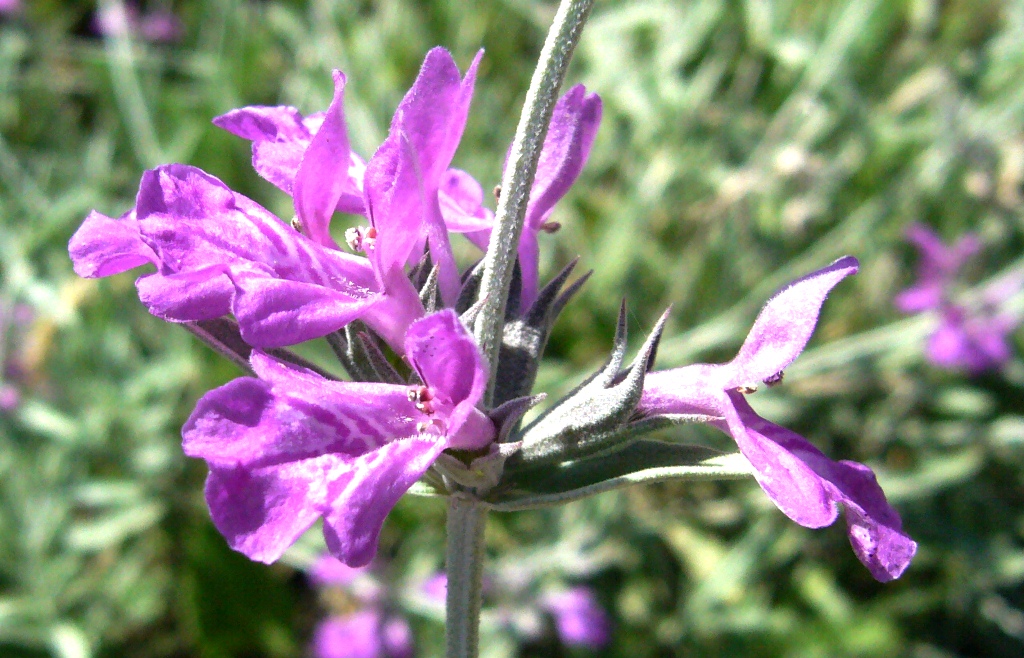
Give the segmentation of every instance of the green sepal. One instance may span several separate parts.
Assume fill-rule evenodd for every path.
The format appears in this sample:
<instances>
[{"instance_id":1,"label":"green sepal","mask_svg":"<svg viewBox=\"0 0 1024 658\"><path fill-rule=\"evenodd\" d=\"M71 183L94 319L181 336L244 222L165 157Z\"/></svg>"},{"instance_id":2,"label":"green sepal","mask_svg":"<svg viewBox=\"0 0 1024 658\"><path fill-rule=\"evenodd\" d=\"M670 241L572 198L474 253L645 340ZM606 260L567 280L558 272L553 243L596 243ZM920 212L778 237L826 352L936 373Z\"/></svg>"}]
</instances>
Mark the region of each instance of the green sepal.
<instances>
[{"instance_id":1,"label":"green sepal","mask_svg":"<svg viewBox=\"0 0 1024 658\"><path fill-rule=\"evenodd\" d=\"M672 480L697 481L736 479L752 476L753 470L749 462L741 453L725 453L701 446L644 439L635 441L617 450L567 463L551 466L543 472L533 471L530 478L512 478L488 494L484 500L496 511L515 511L563 504L602 492L633 485Z\"/></svg>"}]
</instances>

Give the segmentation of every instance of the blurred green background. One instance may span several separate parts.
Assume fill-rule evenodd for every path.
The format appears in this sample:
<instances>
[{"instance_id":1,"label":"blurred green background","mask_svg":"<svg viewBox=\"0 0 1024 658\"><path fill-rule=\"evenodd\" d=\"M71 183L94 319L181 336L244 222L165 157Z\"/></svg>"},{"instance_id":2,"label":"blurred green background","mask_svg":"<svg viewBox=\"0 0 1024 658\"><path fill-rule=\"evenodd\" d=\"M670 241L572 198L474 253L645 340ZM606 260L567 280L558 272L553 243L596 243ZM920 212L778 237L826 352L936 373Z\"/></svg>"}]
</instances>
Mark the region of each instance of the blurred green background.
<instances>
[{"instance_id":1,"label":"blurred green background","mask_svg":"<svg viewBox=\"0 0 1024 658\"><path fill-rule=\"evenodd\" d=\"M752 399L761 414L804 434L832 456L871 464L921 550L907 573L895 583L877 584L851 554L842 523L817 532L798 527L776 510L752 481L697 485L663 484L603 495L553 511L492 516L487 537L494 564L533 558L535 581L593 585L616 624L606 656L1019 656L1024 654L1024 367L1018 351L1002 370L971 377L929 366L921 352L934 317L903 318L891 307L894 294L911 283L916 255L902 237L909 222L925 222L949 240L971 229L986 245L969 270L970 281L981 282L1018 266L1024 232L1024 2L1017 0L598 0L569 75L604 98L604 120L585 173L554 216L564 229L543 239L542 271L550 273L574 256L597 272L557 325L537 390L564 391L600 362L609 348L620 299L628 298L634 346L668 304L674 306L659 366L730 359L762 302L782 283L847 253L860 257L863 269L831 295L813 342L779 386ZM333 67L347 72L346 109L354 148L367 158L386 133L390 116L430 46L445 45L464 68L481 46L486 50L466 134L455 160L489 188L495 183L555 3L536 0L212 1L147 2L141 12L172 11L184 27L180 37L163 43L134 32L99 35L93 2L30 0L0 19L0 266L3 305L28 310L0 336L21 403L0 415L0 655L16 657L305 656L311 628L327 609L297 569L317 546L313 536L282 564L265 568L231 552L210 524L201 494L205 467L181 455L179 428L200 394L240 374L185 332L151 317L136 300L132 274L86 282L72 273L66 242L91 208L115 216L130 208L142 169L173 161L197 165L287 218L291 200L252 172L248 143L212 127L210 118L241 105L286 103L311 113L328 106ZM444 504L430 499L404 499L388 521L381 550L398 589L442 565ZM483 631L486 656L588 655L490 623ZM439 655L442 627L435 615L411 613L421 656ZM726 447L725 437L695 427L679 437Z\"/></svg>"}]
</instances>

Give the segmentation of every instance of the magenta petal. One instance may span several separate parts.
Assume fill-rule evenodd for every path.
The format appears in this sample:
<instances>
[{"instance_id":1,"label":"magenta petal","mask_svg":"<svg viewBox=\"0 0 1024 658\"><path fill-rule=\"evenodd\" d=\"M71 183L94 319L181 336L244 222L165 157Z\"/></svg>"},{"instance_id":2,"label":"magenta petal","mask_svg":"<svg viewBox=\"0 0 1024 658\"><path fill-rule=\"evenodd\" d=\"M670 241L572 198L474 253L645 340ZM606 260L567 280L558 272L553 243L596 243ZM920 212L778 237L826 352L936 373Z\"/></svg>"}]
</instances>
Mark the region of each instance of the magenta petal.
<instances>
[{"instance_id":1,"label":"magenta petal","mask_svg":"<svg viewBox=\"0 0 1024 658\"><path fill-rule=\"evenodd\" d=\"M289 106L249 106L233 110L212 120L213 124L240 137L253 141L273 141L282 142L310 138L311 134L303 123L303 117L296 108Z\"/></svg>"},{"instance_id":2,"label":"magenta petal","mask_svg":"<svg viewBox=\"0 0 1024 658\"><path fill-rule=\"evenodd\" d=\"M378 234L372 256L376 270L381 273L403 268L416 246L422 242L425 231L424 227L426 207L426 199L421 177L411 149L402 136L393 134L387 138L367 164L364 180L364 197L370 219Z\"/></svg>"},{"instance_id":3,"label":"magenta petal","mask_svg":"<svg viewBox=\"0 0 1024 658\"><path fill-rule=\"evenodd\" d=\"M482 53L478 53L463 79L457 65L449 52L438 46L428 52L416 80L399 105L392 121L391 134L403 134L418 155L420 172L429 189L436 190L442 175L449 165L462 135L468 113L478 66Z\"/></svg>"},{"instance_id":4,"label":"magenta petal","mask_svg":"<svg viewBox=\"0 0 1024 658\"><path fill-rule=\"evenodd\" d=\"M183 448L186 455L206 460L213 467L245 466L253 468L314 458L329 452L352 458L384 445L395 437L413 434L419 415L408 400L406 387L381 384L315 381L301 373L287 374L288 366L278 364L278 380L274 383L248 377L236 379L204 395L183 428ZM257 352L253 362L264 374L273 360Z\"/></svg>"},{"instance_id":5,"label":"magenta petal","mask_svg":"<svg viewBox=\"0 0 1024 658\"><path fill-rule=\"evenodd\" d=\"M345 77L341 71L335 70L333 74L335 90L333 100L327 111L323 122L304 153L293 187L293 196L297 215L308 236L321 245L338 248L329 231L331 218L343 194L359 195L357 184L349 177L349 169L352 161L343 109Z\"/></svg>"},{"instance_id":6,"label":"magenta petal","mask_svg":"<svg viewBox=\"0 0 1024 658\"><path fill-rule=\"evenodd\" d=\"M274 562L320 517L325 504L323 497L331 472L343 467L337 455L324 455L317 458L252 469L237 467L212 467L206 483L206 497L213 522L232 548L253 560L269 564Z\"/></svg>"},{"instance_id":7,"label":"magenta petal","mask_svg":"<svg viewBox=\"0 0 1024 658\"><path fill-rule=\"evenodd\" d=\"M576 85L560 98L555 107L540 157L527 213L527 223L535 232L550 213L555 204L566 194L581 172L588 156L598 129L602 113L602 102L597 94L587 94L583 85Z\"/></svg>"},{"instance_id":8,"label":"magenta petal","mask_svg":"<svg viewBox=\"0 0 1024 658\"><path fill-rule=\"evenodd\" d=\"M147 263L157 264L157 257L149 247L141 240L134 212L130 212L116 219L92 211L72 237L69 243L69 253L77 275L88 278L104 277L120 273Z\"/></svg>"},{"instance_id":9,"label":"magenta petal","mask_svg":"<svg viewBox=\"0 0 1024 658\"><path fill-rule=\"evenodd\" d=\"M285 192L291 194L293 181L299 168L303 154L312 137L312 133L304 123L303 116L292 106L251 106L234 110L213 120L214 124L236 135L253 141L253 168L264 178Z\"/></svg>"},{"instance_id":10,"label":"magenta petal","mask_svg":"<svg viewBox=\"0 0 1024 658\"><path fill-rule=\"evenodd\" d=\"M286 193L291 194L293 190L294 181L301 164L309 138L305 140L288 142L277 142L263 141L254 143L252 149L253 154L252 163L255 170L260 176Z\"/></svg>"},{"instance_id":11,"label":"magenta petal","mask_svg":"<svg viewBox=\"0 0 1024 658\"><path fill-rule=\"evenodd\" d=\"M898 294L894 300L894 304L902 313L915 313L936 308L942 303L943 293L943 284L937 282L921 283L905 290Z\"/></svg>"},{"instance_id":12,"label":"magenta petal","mask_svg":"<svg viewBox=\"0 0 1024 658\"><path fill-rule=\"evenodd\" d=\"M456 169L448 169L442 177L439 193L439 203L444 222L449 231L463 233L490 229L493 223L493 212L483 206L483 188L468 172Z\"/></svg>"},{"instance_id":13,"label":"magenta petal","mask_svg":"<svg viewBox=\"0 0 1024 658\"><path fill-rule=\"evenodd\" d=\"M169 321L182 322L213 319L227 314L230 310L234 287L221 265L207 268L167 275L156 273L140 277L136 282L139 298L152 314Z\"/></svg>"},{"instance_id":14,"label":"magenta petal","mask_svg":"<svg viewBox=\"0 0 1024 658\"><path fill-rule=\"evenodd\" d=\"M324 554L314 562L313 566L307 572L310 579L316 586L348 586L360 577L368 573L367 568L353 568L346 565L329 554Z\"/></svg>"},{"instance_id":15,"label":"magenta petal","mask_svg":"<svg viewBox=\"0 0 1024 658\"><path fill-rule=\"evenodd\" d=\"M728 397L734 407L727 409L725 424L719 421L714 424L734 438L741 452L750 462L759 485L782 512L798 524L812 528L820 528L831 524L837 518L838 510L832 497L817 473L801 459L779 444L778 439L781 434L798 436L757 416L740 392L728 392Z\"/></svg>"},{"instance_id":16,"label":"magenta petal","mask_svg":"<svg viewBox=\"0 0 1024 658\"><path fill-rule=\"evenodd\" d=\"M829 291L843 279L857 271L858 263L854 257L844 257L825 267L792 282L769 300L755 321L736 357L728 365L734 371L725 388L754 385L783 371L802 352L813 332L822 306Z\"/></svg>"},{"instance_id":17,"label":"magenta petal","mask_svg":"<svg viewBox=\"0 0 1024 658\"><path fill-rule=\"evenodd\" d=\"M455 405L468 400L473 406L481 399L487 384L487 368L473 338L463 326L455 312L449 308L415 321L409 328L405 342L407 356L425 383L446 398Z\"/></svg>"},{"instance_id":18,"label":"magenta petal","mask_svg":"<svg viewBox=\"0 0 1024 658\"><path fill-rule=\"evenodd\" d=\"M651 372L646 375L642 395L637 409L645 415L668 414L701 415L720 418L724 416L730 403L723 395L725 388L723 382L727 380L731 371L726 365L694 364L688 366L662 371Z\"/></svg>"},{"instance_id":19,"label":"magenta petal","mask_svg":"<svg viewBox=\"0 0 1024 658\"><path fill-rule=\"evenodd\" d=\"M378 609L367 609L342 617L332 617L319 624L315 630L312 646L312 655L316 658L412 658L414 651L412 631L407 621L397 617L385 618Z\"/></svg>"},{"instance_id":20,"label":"magenta petal","mask_svg":"<svg viewBox=\"0 0 1024 658\"><path fill-rule=\"evenodd\" d=\"M361 319L390 345L397 353L404 354L404 343L407 330L411 323L424 315L424 310L417 291L401 268L393 268L381 276L381 282L384 288L384 292L379 301L371 306L361 315Z\"/></svg>"},{"instance_id":21,"label":"magenta petal","mask_svg":"<svg viewBox=\"0 0 1024 658\"><path fill-rule=\"evenodd\" d=\"M768 490L763 479L766 475L757 464L758 480L775 504L796 522L809 527L828 525L835 516L835 502L844 506L850 541L855 553L876 579L885 582L899 577L909 564L916 551L916 544L902 530L902 523L897 513L888 503L871 470L862 464L848 461L834 462L800 435L762 419L754 412L740 393L730 393L740 421L746 428L753 442L787 457L776 464L797 463L814 472L812 477L800 472L802 495L795 491ZM823 514L822 504L831 510L831 514Z\"/></svg>"},{"instance_id":22,"label":"magenta petal","mask_svg":"<svg viewBox=\"0 0 1024 658\"><path fill-rule=\"evenodd\" d=\"M239 324L242 337L251 345L265 348L292 345L323 336L338 330L362 315L380 298L380 294L366 293L358 296L314 284L275 278L268 276L243 274L235 277L236 293L233 310Z\"/></svg>"},{"instance_id":23,"label":"magenta petal","mask_svg":"<svg viewBox=\"0 0 1024 658\"><path fill-rule=\"evenodd\" d=\"M335 557L350 566L357 567L367 564L375 555L380 532L385 518L403 494L426 472L446 446L446 442L439 437L423 435L394 441L355 460L351 474L346 481L339 483L330 514L325 516L324 533L328 548Z\"/></svg>"}]
</instances>

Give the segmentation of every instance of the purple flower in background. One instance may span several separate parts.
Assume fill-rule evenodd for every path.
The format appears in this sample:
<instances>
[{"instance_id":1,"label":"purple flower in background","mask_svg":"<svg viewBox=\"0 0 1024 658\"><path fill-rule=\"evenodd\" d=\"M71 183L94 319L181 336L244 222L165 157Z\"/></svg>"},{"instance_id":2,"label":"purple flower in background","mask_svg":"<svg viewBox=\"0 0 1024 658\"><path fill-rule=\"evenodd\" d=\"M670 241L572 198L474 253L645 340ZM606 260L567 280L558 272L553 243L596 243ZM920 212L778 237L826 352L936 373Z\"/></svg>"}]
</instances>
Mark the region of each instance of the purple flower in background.
<instances>
[{"instance_id":1,"label":"purple flower in background","mask_svg":"<svg viewBox=\"0 0 1024 658\"><path fill-rule=\"evenodd\" d=\"M310 580L319 587L341 589L363 607L355 612L332 616L318 624L314 632L311 651L314 658L411 658L414 653L412 629L406 620L389 612L383 597L385 589L372 567L351 568L329 555L320 556L309 572Z\"/></svg>"},{"instance_id":2,"label":"purple flower in background","mask_svg":"<svg viewBox=\"0 0 1024 658\"><path fill-rule=\"evenodd\" d=\"M951 247L947 247L931 229L921 224L913 224L907 230L907 238L918 248L920 256L917 269L917 280L915 284L898 295L894 302L898 309L906 313L911 313L938 308L948 297L950 289L960 269L980 248L980 243L975 235L969 233L964 235Z\"/></svg>"},{"instance_id":3,"label":"purple flower in background","mask_svg":"<svg viewBox=\"0 0 1024 658\"><path fill-rule=\"evenodd\" d=\"M314 658L412 658L414 651L412 630L407 620L397 617L384 617L379 610L369 609L342 616L331 617L318 624L314 632L311 651Z\"/></svg>"},{"instance_id":4,"label":"purple flower in background","mask_svg":"<svg viewBox=\"0 0 1024 658\"><path fill-rule=\"evenodd\" d=\"M326 543L332 554L350 566L364 566L374 555L382 522L397 500L429 467L445 448L481 449L493 442L496 432L493 423L476 407L486 387L487 371L475 344L453 311L445 310L412 323L405 338L405 354L424 384L419 386L331 381L307 370L282 363L258 351L253 353L251 364L259 378L239 378L202 396L183 430L185 454L207 460L210 470L205 492L213 521L233 548L258 561L272 563L318 519L323 518Z\"/></svg>"},{"instance_id":5,"label":"purple flower in background","mask_svg":"<svg viewBox=\"0 0 1024 658\"><path fill-rule=\"evenodd\" d=\"M1001 367L1011 358L1009 336L1021 322L1018 318L1001 310L1007 299L1020 290L1022 282L1019 275L1011 276L979 292L966 291L956 295L959 271L969 258L978 252L981 245L975 234L965 234L950 248L929 228L916 223L907 230L907 237L919 250L916 284L898 294L893 303L906 314L935 310L939 317L938 327L929 338L925 351L928 360L939 367L976 374Z\"/></svg>"},{"instance_id":6,"label":"purple flower in background","mask_svg":"<svg viewBox=\"0 0 1024 658\"><path fill-rule=\"evenodd\" d=\"M542 598L541 605L553 616L557 633L565 645L600 649L607 645L611 638L611 623L606 612L600 605L593 591L587 587L577 586L568 590L549 594Z\"/></svg>"},{"instance_id":7,"label":"purple flower in background","mask_svg":"<svg viewBox=\"0 0 1024 658\"><path fill-rule=\"evenodd\" d=\"M900 517L888 503L870 468L852 461L833 462L800 435L759 417L746 401L746 393L752 392L760 381L770 385L780 382L784 370L802 352L811 335L828 292L845 277L857 272L858 262L849 256L789 284L767 302L734 360L724 364L699 364L648 374L638 410L645 415L666 414L692 414L708 416L710 423L731 436L753 467L757 482L780 510L802 526L816 528L830 525L837 517L839 503L844 507L850 541L857 556L879 581L897 578L908 566L917 546L902 530Z\"/></svg>"},{"instance_id":8,"label":"purple flower in background","mask_svg":"<svg viewBox=\"0 0 1024 658\"><path fill-rule=\"evenodd\" d=\"M22 8L21 0L0 0L0 15L11 15L20 12Z\"/></svg>"},{"instance_id":9,"label":"purple flower in background","mask_svg":"<svg viewBox=\"0 0 1024 658\"><path fill-rule=\"evenodd\" d=\"M34 318L34 310L26 304L12 303L0 298L0 413L12 412L20 405L22 398L22 387L26 382L29 374L26 370L20 350L25 330Z\"/></svg>"},{"instance_id":10,"label":"purple flower in background","mask_svg":"<svg viewBox=\"0 0 1024 658\"><path fill-rule=\"evenodd\" d=\"M94 30L103 36L127 36L136 35L147 41L154 43L170 43L180 40L184 32L183 24L172 12L159 10L142 12L134 2L102 2L93 19Z\"/></svg>"}]
</instances>

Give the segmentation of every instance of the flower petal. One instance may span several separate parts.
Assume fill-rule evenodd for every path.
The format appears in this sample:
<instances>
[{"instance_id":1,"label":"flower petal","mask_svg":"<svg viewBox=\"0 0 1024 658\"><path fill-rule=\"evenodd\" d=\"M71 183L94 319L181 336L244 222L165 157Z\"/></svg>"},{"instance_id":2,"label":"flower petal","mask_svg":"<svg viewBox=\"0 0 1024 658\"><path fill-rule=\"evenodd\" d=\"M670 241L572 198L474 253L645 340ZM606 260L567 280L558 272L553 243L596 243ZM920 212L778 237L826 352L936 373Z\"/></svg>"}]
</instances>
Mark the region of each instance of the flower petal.
<instances>
[{"instance_id":1,"label":"flower petal","mask_svg":"<svg viewBox=\"0 0 1024 658\"><path fill-rule=\"evenodd\" d=\"M858 263L854 257L844 257L824 268L811 273L789 284L768 301L755 321L737 355L728 365L733 370L725 389L754 384L782 372L802 352L813 332L822 306L829 291L843 279L857 271Z\"/></svg>"},{"instance_id":2,"label":"flower petal","mask_svg":"<svg viewBox=\"0 0 1024 658\"><path fill-rule=\"evenodd\" d=\"M134 211L115 219L93 211L86 218L69 242L69 252L76 274L82 277L91 278L105 277L123 272L148 263L156 264L158 260L153 252L141 239Z\"/></svg>"},{"instance_id":3,"label":"flower petal","mask_svg":"<svg viewBox=\"0 0 1024 658\"><path fill-rule=\"evenodd\" d=\"M346 79L342 71L334 70L333 75L335 89L333 100L327 111L323 122L305 151L293 185L293 197L297 215L306 233L313 241L325 246L337 249L337 245L331 236L329 229L332 216L343 196L349 196L361 200L362 195L357 182L350 178L349 173L352 160L344 114L344 90Z\"/></svg>"},{"instance_id":4,"label":"flower petal","mask_svg":"<svg viewBox=\"0 0 1024 658\"><path fill-rule=\"evenodd\" d=\"M351 472L346 481L337 483L339 488L334 497L330 513L325 516L324 533L328 548L333 555L349 566L358 567L367 564L376 553L379 536L385 518L400 498L428 469L448 444L440 437L423 435L397 440L356 459Z\"/></svg>"},{"instance_id":5,"label":"flower petal","mask_svg":"<svg viewBox=\"0 0 1024 658\"><path fill-rule=\"evenodd\" d=\"M251 469L242 467L212 467L206 483L206 497L213 522L232 548L253 560L269 564L275 562L321 515L324 508L328 481L348 469L347 465L337 455L327 454L320 457Z\"/></svg>"},{"instance_id":6,"label":"flower petal","mask_svg":"<svg viewBox=\"0 0 1024 658\"><path fill-rule=\"evenodd\" d=\"M899 577L909 564L916 551L916 544L902 530L902 523L897 513L888 503L871 470L862 464L849 461L834 462L800 435L762 419L752 410L740 393L729 393L741 423L746 428L752 443L774 453L767 479L763 467L755 464L759 482L780 509L798 523L810 527L828 525L835 517L835 502L844 506L850 541L855 553L876 579L885 582ZM777 465L797 476L792 481L800 490L788 490L778 488ZM794 468L798 463L813 472L816 483L802 469ZM754 462L741 445L741 451Z\"/></svg>"},{"instance_id":7,"label":"flower petal","mask_svg":"<svg viewBox=\"0 0 1024 658\"><path fill-rule=\"evenodd\" d=\"M215 266L173 274L155 273L138 278L136 285L140 300L152 314L169 321L184 322L213 319L228 314L235 288L226 274L227 267Z\"/></svg>"},{"instance_id":8,"label":"flower petal","mask_svg":"<svg viewBox=\"0 0 1024 658\"><path fill-rule=\"evenodd\" d=\"M327 381L303 370L284 364L255 351L251 363L262 376L271 376L271 381L249 377L239 378L209 392L200 399L182 431L185 455L206 460L212 467L234 467L256 468L315 458L328 452L352 458L379 448L395 438L415 433L415 424L423 417L408 400L406 387L384 384Z\"/></svg>"},{"instance_id":9,"label":"flower petal","mask_svg":"<svg viewBox=\"0 0 1024 658\"><path fill-rule=\"evenodd\" d=\"M463 233L490 229L493 223L493 213L483 205L483 190L480 184L467 172L457 169L448 169L442 177L439 193L439 203L444 222L449 231Z\"/></svg>"},{"instance_id":10,"label":"flower petal","mask_svg":"<svg viewBox=\"0 0 1024 658\"><path fill-rule=\"evenodd\" d=\"M837 518L838 510L835 501L817 473L802 460L780 445L779 436L794 436L805 442L801 437L760 417L752 410L742 394L734 391L722 395L727 395L732 404L727 410L724 422L718 421L713 423L734 438L741 452L752 464L755 476L760 486L780 510L798 524L811 528L820 528L831 524Z\"/></svg>"},{"instance_id":11,"label":"flower petal","mask_svg":"<svg viewBox=\"0 0 1024 658\"><path fill-rule=\"evenodd\" d=\"M234 134L253 142L253 168L265 179L291 195L293 182L300 165L302 157L312 137L312 131L307 127L301 114L296 108L288 106L250 106L233 110L214 119L214 124Z\"/></svg>"}]
</instances>

